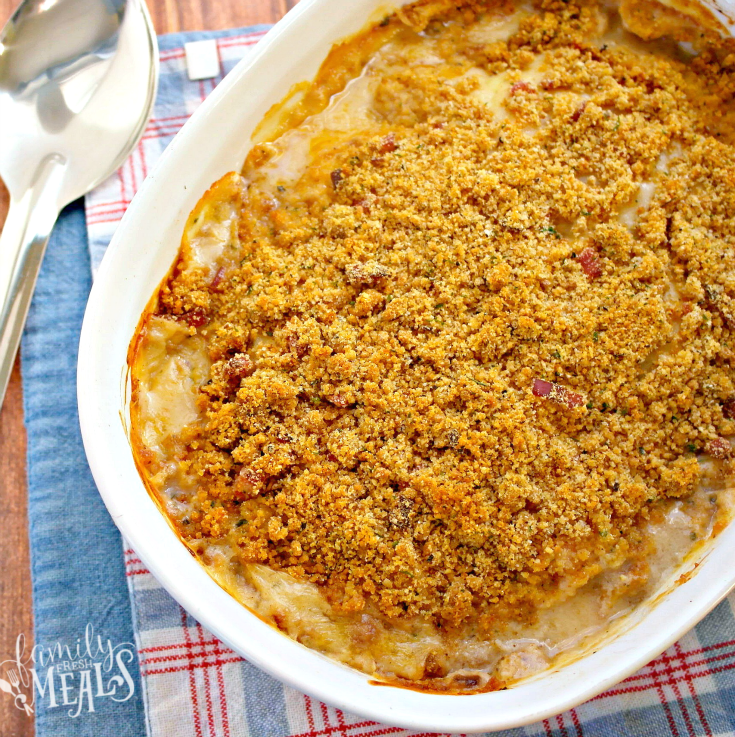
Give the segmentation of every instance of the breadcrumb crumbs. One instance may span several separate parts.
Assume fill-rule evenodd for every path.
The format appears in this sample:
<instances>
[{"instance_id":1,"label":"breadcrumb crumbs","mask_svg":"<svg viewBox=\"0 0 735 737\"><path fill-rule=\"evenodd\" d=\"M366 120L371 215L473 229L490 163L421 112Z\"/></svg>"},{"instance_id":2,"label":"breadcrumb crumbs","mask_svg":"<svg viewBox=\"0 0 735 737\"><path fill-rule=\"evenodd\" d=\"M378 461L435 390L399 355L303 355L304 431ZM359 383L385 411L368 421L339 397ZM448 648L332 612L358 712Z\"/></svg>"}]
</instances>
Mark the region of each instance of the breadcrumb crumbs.
<instances>
[{"instance_id":1,"label":"breadcrumb crumbs","mask_svg":"<svg viewBox=\"0 0 735 737\"><path fill-rule=\"evenodd\" d=\"M418 3L386 21L409 46L425 34L443 63L385 65L374 77L373 122L356 131L312 140L309 164L295 182L274 182L263 174L274 144L263 144L252 153L243 172L236 260L211 279L200 270L176 270L160 293L159 314L185 322L206 339L213 367L198 401L204 421L178 460L198 480L197 511L183 533L189 540L230 535L239 561L263 563L319 585L337 611L360 612L370 603L389 619L421 615L449 626L473 620L489 631L504 617L522 618L624 559L636 559L647 518L659 500L688 497L699 485L703 452L731 471L730 439L735 433L735 46L731 40L708 40L693 59L658 47L655 54L602 40L608 12L595 1L540 2L506 41L477 42L472 32L490 3ZM501 111L483 103L477 69L508 80ZM522 73L538 67L536 82Z\"/></svg>"}]
</instances>

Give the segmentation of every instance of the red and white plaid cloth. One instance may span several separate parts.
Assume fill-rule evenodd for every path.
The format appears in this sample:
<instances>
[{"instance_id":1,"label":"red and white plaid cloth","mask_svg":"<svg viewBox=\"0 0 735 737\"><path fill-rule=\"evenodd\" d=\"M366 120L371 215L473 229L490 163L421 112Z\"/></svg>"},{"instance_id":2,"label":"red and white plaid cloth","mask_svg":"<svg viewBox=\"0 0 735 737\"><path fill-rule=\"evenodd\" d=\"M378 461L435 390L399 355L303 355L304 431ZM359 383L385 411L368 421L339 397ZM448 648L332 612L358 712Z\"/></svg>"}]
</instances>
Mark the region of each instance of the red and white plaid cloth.
<instances>
[{"instance_id":1,"label":"red and white plaid cloth","mask_svg":"<svg viewBox=\"0 0 735 737\"><path fill-rule=\"evenodd\" d=\"M239 657L185 613L146 570L131 548L124 551L139 656L149 737L224 737L247 734L256 737L370 737L411 734L404 730L355 718L280 684ZM731 735L735 737L735 621L733 614L734 594L675 646L623 683L589 702L562 715L506 734L581 737ZM179 34L161 38L161 81L154 114L139 145L119 171L86 198L86 217L94 273L116 227L138 187L172 137L222 78L190 83L185 70L183 42L216 37L224 74L251 49L266 32L263 28L203 34Z\"/></svg>"}]
</instances>

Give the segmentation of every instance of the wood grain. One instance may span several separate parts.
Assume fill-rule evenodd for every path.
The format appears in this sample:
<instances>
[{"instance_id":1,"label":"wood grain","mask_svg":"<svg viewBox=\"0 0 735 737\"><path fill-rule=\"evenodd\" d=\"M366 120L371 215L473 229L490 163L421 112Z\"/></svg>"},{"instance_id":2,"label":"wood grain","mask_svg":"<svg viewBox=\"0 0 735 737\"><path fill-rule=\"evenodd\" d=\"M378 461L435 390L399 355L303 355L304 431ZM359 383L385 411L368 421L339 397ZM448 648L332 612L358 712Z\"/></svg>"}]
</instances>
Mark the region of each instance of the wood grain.
<instances>
[{"instance_id":1,"label":"wood grain","mask_svg":"<svg viewBox=\"0 0 735 737\"><path fill-rule=\"evenodd\" d=\"M0 661L12 656L18 634L24 633L32 646L32 608L27 523L26 440L23 418L21 377L17 360L0 417L0 543ZM297 0L161 0L146 0L158 34L190 30L216 30L232 27L275 22L296 4ZM10 698L0 698L0 737L30 737L34 734L33 721L15 707ZM0 25L4 25L16 6L16 0L0 0ZM4 221L7 210L7 192L0 182L0 227Z\"/></svg>"},{"instance_id":2,"label":"wood grain","mask_svg":"<svg viewBox=\"0 0 735 737\"><path fill-rule=\"evenodd\" d=\"M148 0L148 5L158 34L189 30L217 30L232 27L274 22L279 19L296 4L297 0L223 0L212 2L205 0Z\"/></svg>"}]
</instances>

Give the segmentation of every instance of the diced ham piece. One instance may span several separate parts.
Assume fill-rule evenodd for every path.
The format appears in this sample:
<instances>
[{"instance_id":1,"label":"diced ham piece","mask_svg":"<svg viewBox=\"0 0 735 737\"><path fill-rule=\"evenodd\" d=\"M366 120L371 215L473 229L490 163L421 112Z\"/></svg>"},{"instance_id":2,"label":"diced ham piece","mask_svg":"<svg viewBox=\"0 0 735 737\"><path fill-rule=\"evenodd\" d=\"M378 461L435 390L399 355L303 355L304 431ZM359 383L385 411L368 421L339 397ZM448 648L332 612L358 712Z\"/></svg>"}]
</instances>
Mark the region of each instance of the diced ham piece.
<instances>
[{"instance_id":1,"label":"diced ham piece","mask_svg":"<svg viewBox=\"0 0 735 737\"><path fill-rule=\"evenodd\" d=\"M532 391L533 395L537 397L546 397L550 395L552 391L554 385L550 382L544 380L538 379L534 379Z\"/></svg>"},{"instance_id":2,"label":"diced ham piece","mask_svg":"<svg viewBox=\"0 0 735 737\"><path fill-rule=\"evenodd\" d=\"M719 437L708 442L705 447L705 452L714 458L719 459L724 459L728 457L732 454L732 449L730 444L726 438Z\"/></svg>"},{"instance_id":3,"label":"diced ham piece","mask_svg":"<svg viewBox=\"0 0 735 737\"><path fill-rule=\"evenodd\" d=\"M296 334L292 334L287 337L286 341L289 351L295 353L298 358L303 358L309 351L309 347L308 343L302 342Z\"/></svg>"},{"instance_id":4,"label":"diced ham piece","mask_svg":"<svg viewBox=\"0 0 735 737\"><path fill-rule=\"evenodd\" d=\"M550 382L540 379L534 379L532 390L533 395L541 398L545 398L572 409L579 407L585 404L585 398L581 393L574 392L559 384Z\"/></svg>"},{"instance_id":5,"label":"diced ham piece","mask_svg":"<svg viewBox=\"0 0 735 737\"><path fill-rule=\"evenodd\" d=\"M359 199L355 199L352 203L353 207L357 207L361 208L366 215L370 215L372 208L379 202L379 198L377 196L370 194L363 198Z\"/></svg>"},{"instance_id":6,"label":"diced ham piece","mask_svg":"<svg viewBox=\"0 0 735 737\"><path fill-rule=\"evenodd\" d=\"M248 355L243 353L238 353L228 359L225 365L225 371L228 378L234 380L238 380L251 375L254 370L254 365Z\"/></svg>"},{"instance_id":7,"label":"diced ham piece","mask_svg":"<svg viewBox=\"0 0 735 737\"><path fill-rule=\"evenodd\" d=\"M581 117L584 112L587 105L587 101L584 101L581 105L577 107L571 117L571 122L577 122Z\"/></svg>"},{"instance_id":8,"label":"diced ham piece","mask_svg":"<svg viewBox=\"0 0 735 737\"><path fill-rule=\"evenodd\" d=\"M578 258L581 267L587 277L591 280L598 278L602 273L602 268L599 262L599 255L596 249L591 247L586 247L581 253Z\"/></svg>"},{"instance_id":9,"label":"diced ham piece","mask_svg":"<svg viewBox=\"0 0 735 737\"><path fill-rule=\"evenodd\" d=\"M533 90L532 86L526 82L520 81L513 84L510 89L510 96L513 96L521 92L532 92Z\"/></svg>"},{"instance_id":10,"label":"diced ham piece","mask_svg":"<svg viewBox=\"0 0 735 737\"><path fill-rule=\"evenodd\" d=\"M329 400L331 403L338 407L343 408L347 407L349 403L346 397L338 393L336 393L330 397Z\"/></svg>"},{"instance_id":11,"label":"diced ham piece","mask_svg":"<svg viewBox=\"0 0 735 737\"><path fill-rule=\"evenodd\" d=\"M395 141L395 137L393 133L391 133L383 138L379 147L379 152L384 154L386 153L390 153L396 150L398 146Z\"/></svg>"},{"instance_id":12,"label":"diced ham piece","mask_svg":"<svg viewBox=\"0 0 735 737\"><path fill-rule=\"evenodd\" d=\"M223 266L218 269L215 275L210 284L210 290L215 291L219 291L220 286L225 276L225 267Z\"/></svg>"},{"instance_id":13,"label":"diced ham piece","mask_svg":"<svg viewBox=\"0 0 735 737\"><path fill-rule=\"evenodd\" d=\"M253 470L247 467L243 467L238 474L234 482L234 493L236 501L241 501L255 497L262 491L265 483L265 476L262 472Z\"/></svg>"},{"instance_id":14,"label":"diced ham piece","mask_svg":"<svg viewBox=\"0 0 735 737\"><path fill-rule=\"evenodd\" d=\"M209 317L205 309L199 306L195 306L190 310L182 315L182 319L190 326L196 328L202 327L208 323Z\"/></svg>"}]
</instances>

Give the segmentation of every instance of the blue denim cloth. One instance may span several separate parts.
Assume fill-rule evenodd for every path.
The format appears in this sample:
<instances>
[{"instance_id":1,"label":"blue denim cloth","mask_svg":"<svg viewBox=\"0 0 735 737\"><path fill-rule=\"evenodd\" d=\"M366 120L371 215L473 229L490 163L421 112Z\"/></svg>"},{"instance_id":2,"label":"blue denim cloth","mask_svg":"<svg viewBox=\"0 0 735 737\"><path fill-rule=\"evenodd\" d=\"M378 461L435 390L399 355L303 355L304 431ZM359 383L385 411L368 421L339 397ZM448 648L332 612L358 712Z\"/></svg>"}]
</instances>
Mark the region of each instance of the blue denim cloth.
<instances>
[{"instance_id":1,"label":"blue denim cloth","mask_svg":"<svg viewBox=\"0 0 735 737\"><path fill-rule=\"evenodd\" d=\"M85 307L91 284L90 260L82 200L65 209L53 231L37 285L22 343L22 365L25 419L28 441L29 520L35 633L36 645L52 646L57 642L75 647L78 638L83 638L89 623L96 633L116 645L134 641L130 601L124 573L121 537L104 506L88 468L80 434L76 396L76 368L79 337ZM38 737L140 737L145 734L144 713L137 661L128 666L135 685L135 695L120 704L109 698L94 698L94 712L83 711L74 719L69 714L70 706L48 707L49 698L36 701L36 733Z\"/></svg>"}]
</instances>

